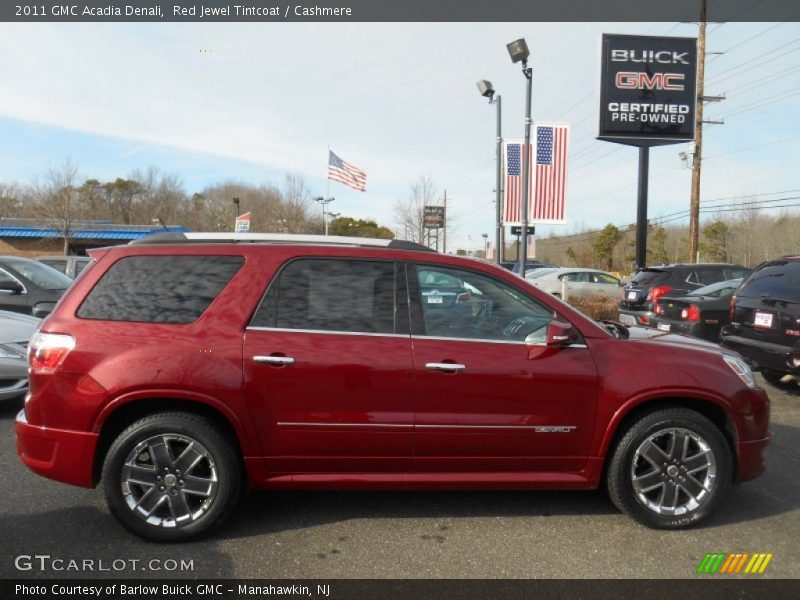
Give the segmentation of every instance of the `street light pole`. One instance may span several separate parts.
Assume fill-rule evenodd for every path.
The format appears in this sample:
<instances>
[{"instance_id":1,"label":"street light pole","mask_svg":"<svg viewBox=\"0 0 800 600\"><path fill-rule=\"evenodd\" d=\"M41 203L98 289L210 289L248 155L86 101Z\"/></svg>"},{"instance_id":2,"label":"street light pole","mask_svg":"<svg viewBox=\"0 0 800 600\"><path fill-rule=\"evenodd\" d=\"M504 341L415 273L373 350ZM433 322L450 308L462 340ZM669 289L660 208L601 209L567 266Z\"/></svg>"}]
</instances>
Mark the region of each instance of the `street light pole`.
<instances>
[{"instance_id":1,"label":"street light pole","mask_svg":"<svg viewBox=\"0 0 800 600\"><path fill-rule=\"evenodd\" d=\"M496 232L495 241L497 250L495 260L496 264L500 265L502 258L503 239L502 210L502 125L501 95L497 94L490 81L482 80L476 84L482 96L489 98L489 104L496 104L496 187L495 191L496 195Z\"/></svg>"},{"instance_id":2,"label":"street light pole","mask_svg":"<svg viewBox=\"0 0 800 600\"><path fill-rule=\"evenodd\" d=\"M531 118L532 74L532 68L528 68L528 60L530 53L524 37L507 44L507 49L513 63L522 62L522 72L526 79L525 130L524 143L521 153L522 166L521 207L521 242L518 255L520 267L519 275L525 277L527 257L527 234L529 215L529 200L530 190L529 182L531 157L529 156L530 142Z\"/></svg>"},{"instance_id":3,"label":"street light pole","mask_svg":"<svg viewBox=\"0 0 800 600\"><path fill-rule=\"evenodd\" d=\"M502 258L503 241L502 236L503 231L502 218L502 136L501 105L501 95L497 95L496 100L497 131L496 136L496 230L495 240L496 245L495 258L495 263L500 265Z\"/></svg>"},{"instance_id":4,"label":"street light pole","mask_svg":"<svg viewBox=\"0 0 800 600\"><path fill-rule=\"evenodd\" d=\"M521 214L521 224L520 275L524 278L526 272L528 233L530 187L529 182L531 157L529 156L531 128L531 107L532 85L532 69L527 66L527 60L523 60L523 73L526 78L525 130L523 150L521 154L523 162L522 171L522 182L521 197L522 201Z\"/></svg>"},{"instance_id":5,"label":"street light pole","mask_svg":"<svg viewBox=\"0 0 800 600\"><path fill-rule=\"evenodd\" d=\"M322 208L323 224L324 235L327 236L328 234L327 211L327 205L336 199L332 197L325 198L320 196L315 198L316 202L320 203Z\"/></svg>"}]
</instances>

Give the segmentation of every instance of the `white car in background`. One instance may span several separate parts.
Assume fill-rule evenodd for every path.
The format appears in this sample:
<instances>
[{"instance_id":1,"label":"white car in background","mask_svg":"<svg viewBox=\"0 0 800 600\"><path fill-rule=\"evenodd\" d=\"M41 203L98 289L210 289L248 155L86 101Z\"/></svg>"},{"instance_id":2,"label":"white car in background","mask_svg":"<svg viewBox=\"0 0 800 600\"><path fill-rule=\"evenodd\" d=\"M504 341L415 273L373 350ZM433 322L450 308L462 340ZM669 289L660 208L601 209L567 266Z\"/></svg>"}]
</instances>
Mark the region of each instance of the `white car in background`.
<instances>
[{"instance_id":1,"label":"white car in background","mask_svg":"<svg viewBox=\"0 0 800 600\"><path fill-rule=\"evenodd\" d=\"M624 282L610 273L596 269L580 268L554 268L546 269L542 268L526 272L526 280L533 285L555 296L561 297L566 288L567 297L586 297L600 295L614 299L619 299Z\"/></svg>"}]
</instances>

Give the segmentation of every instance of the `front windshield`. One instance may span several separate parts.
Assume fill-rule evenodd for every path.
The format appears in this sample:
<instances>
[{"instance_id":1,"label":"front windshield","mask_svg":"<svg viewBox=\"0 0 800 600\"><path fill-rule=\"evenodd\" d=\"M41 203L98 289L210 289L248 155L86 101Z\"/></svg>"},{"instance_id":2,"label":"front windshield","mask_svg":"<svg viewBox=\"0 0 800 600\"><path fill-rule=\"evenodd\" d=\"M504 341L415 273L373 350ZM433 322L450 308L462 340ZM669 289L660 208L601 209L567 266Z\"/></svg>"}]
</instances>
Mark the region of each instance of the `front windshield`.
<instances>
[{"instance_id":1,"label":"front windshield","mask_svg":"<svg viewBox=\"0 0 800 600\"><path fill-rule=\"evenodd\" d=\"M700 296L723 297L732 295L734 290L738 287L742 280L741 278L737 279L733 279L715 283L698 289L691 292L689 295L694 296Z\"/></svg>"},{"instance_id":2,"label":"front windshield","mask_svg":"<svg viewBox=\"0 0 800 600\"><path fill-rule=\"evenodd\" d=\"M51 290L60 290L67 289L71 284L73 280L64 274L53 268L38 262L30 260L12 259L6 260L6 264L39 288Z\"/></svg>"}]
</instances>

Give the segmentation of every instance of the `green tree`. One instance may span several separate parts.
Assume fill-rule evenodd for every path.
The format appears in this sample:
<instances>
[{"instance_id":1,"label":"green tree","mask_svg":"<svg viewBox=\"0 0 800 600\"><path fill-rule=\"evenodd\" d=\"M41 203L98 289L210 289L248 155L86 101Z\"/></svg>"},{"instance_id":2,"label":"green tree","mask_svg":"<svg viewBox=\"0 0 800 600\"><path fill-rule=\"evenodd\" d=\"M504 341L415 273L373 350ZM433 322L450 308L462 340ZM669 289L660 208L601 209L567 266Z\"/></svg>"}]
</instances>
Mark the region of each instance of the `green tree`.
<instances>
[{"instance_id":1,"label":"green tree","mask_svg":"<svg viewBox=\"0 0 800 600\"><path fill-rule=\"evenodd\" d=\"M386 227L378 225L375 221L369 220L356 219L349 217L338 217L329 223L329 231L330 235L373 238L384 239L393 239L394 235L392 231Z\"/></svg>"},{"instance_id":2,"label":"green tree","mask_svg":"<svg viewBox=\"0 0 800 600\"><path fill-rule=\"evenodd\" d=\"M649 264L665 264L669 263L669 256L666 248L667 232L663 227L658 227L651 231L648 241L647 248L647 258Z\"/></svg>"},{"instance_id":3,"label":"green tree","mask_svg":"<svg viewBox=\"0 0 800 600\"><path fill-rule=\"evenodd\" d=\"M577 265L578 261L577 256L575 249L571 246L568 246L565 252L566 257L575 265Z\"/></svg>"},{"instance_id":4,"label":"green tree","mask_svg":"<svg viewBox=\"0 0 800 600\"><path fill-rule=\"evenodd\" d=\"M609 270L613 270L614 262L614 251L616 246L622 238L622 232L614 225L609 222L600 233L598 237L593 244L593 249L598 262L603 266Z\"/></svg>"},{"instance_id":5,"label":"green tree","mask_svg":"<svg viewBox=\"0 0 800 600\"><path fill-rule=\"evenodd\" d=\"M704 259L711 262L727 262L729 253L728 244L730 229L726 223L718 220L706 225L702 230L704 240L700 245L700 249Z\"/></svg>"}]
</instances>

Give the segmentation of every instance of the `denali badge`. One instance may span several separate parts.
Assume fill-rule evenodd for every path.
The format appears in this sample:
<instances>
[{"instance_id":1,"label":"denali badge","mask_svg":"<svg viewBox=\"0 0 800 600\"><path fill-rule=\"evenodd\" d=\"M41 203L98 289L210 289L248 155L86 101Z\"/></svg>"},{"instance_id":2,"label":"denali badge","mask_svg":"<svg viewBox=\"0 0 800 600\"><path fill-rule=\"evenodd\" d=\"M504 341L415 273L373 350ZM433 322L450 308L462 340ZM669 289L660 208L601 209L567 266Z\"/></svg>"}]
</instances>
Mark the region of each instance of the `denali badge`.
<instances>
[{"instance_id":1,"label":"denali badge","mask_svg":"<svg viewBox=\"0 0 800 600\"><path fill-rule=\"evenodd\" d=\"M573 430L578 428L575 426L534 426L534 431L537 433L569 433Z\"/></svg>"}]
</instances>

